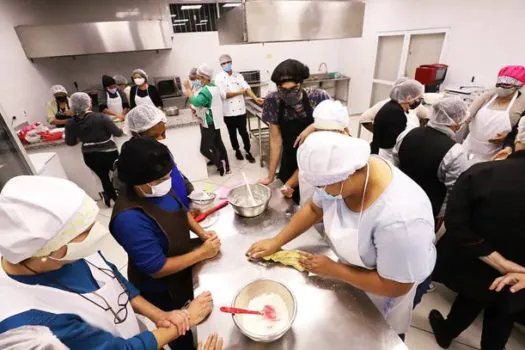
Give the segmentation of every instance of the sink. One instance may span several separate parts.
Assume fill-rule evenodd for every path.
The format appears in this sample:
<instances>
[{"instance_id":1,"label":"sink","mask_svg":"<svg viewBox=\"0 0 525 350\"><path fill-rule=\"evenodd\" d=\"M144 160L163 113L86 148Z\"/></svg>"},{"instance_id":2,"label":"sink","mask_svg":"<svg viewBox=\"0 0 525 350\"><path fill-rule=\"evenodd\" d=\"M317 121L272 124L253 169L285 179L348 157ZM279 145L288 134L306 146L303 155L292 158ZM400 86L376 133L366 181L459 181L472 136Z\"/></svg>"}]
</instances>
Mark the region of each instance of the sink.
<instances>
[{"instance_id":1,"label":"sink","mask_svg":"<svg viewBox=\"0 0 525 350\"><path fill-rule=\"evenodd\" d=\"M311 74L309 78L305 80L310 81L314 81L325 80L330 79L330 74L328 73L320 73L316 74Z\"/></svg>"},{"instance_id":2,"label":"sink","mask_svg":"<svg viewBox=\"0 0 525 350\"><path fill-rule=\"evenodd\" d=\"M337 72L331 72L327 73L323 73L311 74L309 78L304 81L315 81L328 80L340 78L342 76L344 76L341 73Z\"/></svg>"}]
</instances>

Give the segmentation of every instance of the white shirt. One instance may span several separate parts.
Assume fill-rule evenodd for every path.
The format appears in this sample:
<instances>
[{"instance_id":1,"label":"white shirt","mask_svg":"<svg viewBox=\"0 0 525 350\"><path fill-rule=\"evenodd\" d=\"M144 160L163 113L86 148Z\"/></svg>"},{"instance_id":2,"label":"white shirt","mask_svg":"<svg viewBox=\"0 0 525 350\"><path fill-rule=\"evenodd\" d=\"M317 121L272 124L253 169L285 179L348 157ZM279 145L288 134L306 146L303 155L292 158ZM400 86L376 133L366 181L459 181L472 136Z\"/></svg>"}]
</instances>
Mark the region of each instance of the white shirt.
<instances>
[{"instance_id":1,"label":"white shirt","mask_svg":"<svg viewBox=\"0 0 525 350\"><path fill-rule=\"evenodd\" d=\"M358 249L361 259L366 267L376 270L381 277L404 283L419 283L429 276L433 270L436 259L434 220L430 201L424 191L412 180L398 169L389 164L392 171L392 181L378 199L367 209L363 213L359 229ZM322 200L316 192L313 197L313 203L320 208L330 205ZM357 217L360 213L348 213Z\"/></svg>"},{"instance_id":2,"label":"white shirt","mask_svg":"<svg viewBox=\"0 0 525 350\"><path fill-rule=\"evenodd\" d=\"M249 86L242 75L238 73L232 73L231 77L226 71L220 71L215 78L215 84L222 89L225 93L232 92L237 92L240 90L249 88ZM246 108L245 104L244 95L239 95L234 97L228 98L223 102L223 107L224 117L237 116L242 115L246 113Z\"/></svg>"}]
</instances>

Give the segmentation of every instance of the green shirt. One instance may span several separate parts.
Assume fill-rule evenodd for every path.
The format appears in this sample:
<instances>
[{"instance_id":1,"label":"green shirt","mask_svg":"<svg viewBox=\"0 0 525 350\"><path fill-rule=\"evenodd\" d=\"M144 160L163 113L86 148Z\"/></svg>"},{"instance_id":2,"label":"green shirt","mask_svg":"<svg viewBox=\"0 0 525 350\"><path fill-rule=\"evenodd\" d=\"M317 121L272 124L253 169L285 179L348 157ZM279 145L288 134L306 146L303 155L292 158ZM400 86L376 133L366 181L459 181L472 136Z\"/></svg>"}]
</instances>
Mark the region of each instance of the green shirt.
<instances>
[{"instance_id":1,"label":"green shirt","mask_svg":"<svg viewBox=\"0 0 525 350\"><path fill-rule=\"evenodd\" d=\"M212 95L207 86L215 86L214 82L209 84L202 88L196 96L191 96L190 102L193 106L198 107L203 107L208 108L206 115L206 122L208 126L214 124L213 114L211 109L212 101Z\"/></svg>"}]
</instances>

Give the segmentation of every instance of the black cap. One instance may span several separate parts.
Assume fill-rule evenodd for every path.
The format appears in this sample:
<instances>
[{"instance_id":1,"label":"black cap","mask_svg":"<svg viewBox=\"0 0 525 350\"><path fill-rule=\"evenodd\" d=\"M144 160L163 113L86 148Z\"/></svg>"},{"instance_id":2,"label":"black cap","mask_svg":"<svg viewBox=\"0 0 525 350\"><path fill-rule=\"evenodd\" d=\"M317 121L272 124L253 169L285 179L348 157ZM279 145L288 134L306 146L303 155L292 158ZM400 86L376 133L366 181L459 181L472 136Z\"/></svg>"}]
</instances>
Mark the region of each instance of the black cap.
<instances>
[{"instance_id":1,"label":"black cap","mask_svg":"<svg viewBox=\"0 0 525 350\"><path fill-rule=\"evenodd\" d=\"M105 88L112 85L116 84L116 82L114 78L110 76L106 75L103 75L102 78L102 83L104 88Z\"/></svg>"},{"instance_id":2,"label":"black cap","mask_svg":"<svg viewBox=\"0 0 525 350\"><path fill-rule=\"evenodd\" d=\"M167 175L173 168L173 164L169 150L165 145L150 137L135 137L123 144L117 167L119 179L127 185L140 185L157 180Z\"/></svg>"},{"instance_id":3,"label":"black cap","mask_svg":"<svg viewBox=\"0 0 525 350\"><path fill-rule=\"evenodd\" d=\"M301 62L294 59L287 59L279 64L274 70L272 74L271 79L274 83L279 84L289 81L292 81L297 83L301 83L310 76L309 68Z\"/></svg>"}]
</instances>

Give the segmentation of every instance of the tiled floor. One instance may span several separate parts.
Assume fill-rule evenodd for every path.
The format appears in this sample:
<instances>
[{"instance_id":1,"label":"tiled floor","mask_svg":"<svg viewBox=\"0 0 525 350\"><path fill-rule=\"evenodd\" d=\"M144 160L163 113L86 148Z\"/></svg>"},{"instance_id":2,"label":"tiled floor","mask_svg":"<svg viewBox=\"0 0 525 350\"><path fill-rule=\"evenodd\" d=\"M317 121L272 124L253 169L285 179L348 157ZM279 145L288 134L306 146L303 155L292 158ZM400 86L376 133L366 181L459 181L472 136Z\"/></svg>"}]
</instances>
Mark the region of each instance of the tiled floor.
<instances>
[{"instance_id":1,"label":"tiled floor","mask_svg":"<svg viewBox=\"0 0 525 350\"><path fill-rule=\"evenodd\" d=\"M406 343L411 350L437 350L441 349L435 342L427 317L430 309L437 309L446 315L454 298L454 294L443 286L437 285L436 291L426 295L421 303L414 312L411 326L406 338ZM231 163L232 173L223 177L219 176L212 167L208 168L210 175L207 180L194 182L194 186L198 189L215 191L222 186L231 187L243 183L242 171L251 183L266 175L266 169L261 168L259 163L251 164L246 161L237 161L230 149L229 159ZM481 331L481 316L475 323L455 340L449 349L454 350L466 350L479 349L479 343ZM102 250L109 259L125 274L127 265L127 257L124 251L113 238L109 237ZM515 329L507 345L507 350L516 350L525 349L525 332ZM112 209L102 208L99 215L99 222L109 224ZM226 145L230 142L223 136ZM253 153L257 157L258 151Z\"/></svg>"}]
</instances>

